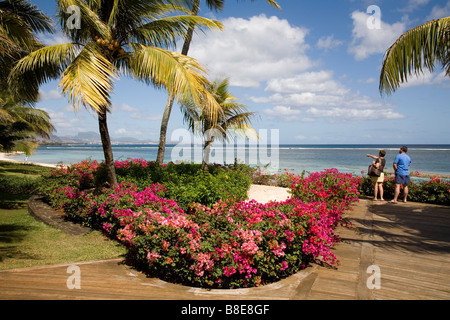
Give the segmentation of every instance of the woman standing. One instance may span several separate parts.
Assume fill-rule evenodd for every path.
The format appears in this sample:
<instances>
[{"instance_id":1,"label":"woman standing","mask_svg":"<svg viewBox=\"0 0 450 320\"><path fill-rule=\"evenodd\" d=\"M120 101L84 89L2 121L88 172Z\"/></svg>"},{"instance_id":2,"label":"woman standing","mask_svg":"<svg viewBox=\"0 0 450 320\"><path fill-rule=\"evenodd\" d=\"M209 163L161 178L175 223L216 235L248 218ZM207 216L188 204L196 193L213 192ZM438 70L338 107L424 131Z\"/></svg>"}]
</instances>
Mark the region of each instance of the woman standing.
<instances>
[{"instance_id":1,"label":"woman standing","mask_svg":"<svg viewBox=\"0 0 450 320\"><path fill-rule=\"evenodd\" d=\"M378 197L378 192L380 195L380 200L384 200L383 196L384 192L383 186L384 178L384 172L383 172L385 164L385 158L386 153L384 150L380 150L379 153L378 157L373 155L367 154L367 157L371 157L371 158L375 159L372 163L373 167L374 166L381 171L381 173L379 177L375 176L371 176L372 181L374 184L374 200L376 201Z\"/></svg>"}]
</instances>

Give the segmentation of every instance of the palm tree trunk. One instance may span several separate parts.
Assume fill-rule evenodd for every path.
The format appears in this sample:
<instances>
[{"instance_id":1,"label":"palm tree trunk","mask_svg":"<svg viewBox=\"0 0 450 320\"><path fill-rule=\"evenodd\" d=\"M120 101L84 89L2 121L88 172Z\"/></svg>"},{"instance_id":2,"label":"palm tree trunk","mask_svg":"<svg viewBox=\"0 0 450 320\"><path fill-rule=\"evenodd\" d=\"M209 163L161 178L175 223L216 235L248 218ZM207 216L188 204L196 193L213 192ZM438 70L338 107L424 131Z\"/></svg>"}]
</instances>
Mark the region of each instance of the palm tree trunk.
<instances>
[{"instance_id":1,"label":"palm tree trunk","mask_svg":"<svg viewBox=\"0 0 450 320\"><path fill-rule=\"evenodd\" d=\"M193 35L194 30L194 26L193 26L191 27L190 27L187 33L184 44L182 50L182 54L187 55L189 50ZM198 14L199 7L200 3L200 0L195 0L194 4L193 2L193 7L191 15L193 16L197 16Z\"/></svg>"},{"instance_id":2,"label":"palm tree trunk","mask_svg":"<svg viewBox=\"0 0 450 320\"><path fill-rule=\"evenodd\" d=\"M162 120L160 132L160 138L157 157L157 163L162 165L164 161L166 140L167 131L168 123L172 109L175 98L173 94L169 93L169 94ZM183 48L181 53L184 55L187 55L190 47L194 30L194 26L191 26L188 31L184 43ZM199 6L200 4L200 0L195 0L192 11L191 15L196 16L198 15Z\"/></svg>"},{"instance_id":3,"label":"palm tree trunk","mask_svg":"<svg viewBox=\"0 0 450 320\"><path fill-rule=\"evenodd\" d=\"M213 141L212 139L207 141L206 140L205 145L203 151L203 155L201 168L202 170L206 171L208 166L210 156L211 146Z\"/></svg>"},{"instance_id":4,"label":"palm tree trunk","mask_svg":"<svg viewBox=\"0 0 450 320\"><path fill-rule=\"evenodd\" d=\"M98 112L98 118L99 128L101 139L105 160L106 169L108 182L109 182L110 186L117 184L117 180L115 170L114 161L111 143L109 132L107 124L107 120L106 107L103 111Z\"/></svg>"},{"instance_id":5,"label":"palm tree trunk","mask_svg":"<svg viewBox=\"0 0 450 320\"><path fill-rule=\"evenodd\" d=\"M160 138L158 152L156 162L161 165L163 164L164 160L165 152L166 138L168 123L174 101L174 96L170 92L168 98L166 105L163 115L161 125L160 134Z\"/></svg>"}]
</instances>

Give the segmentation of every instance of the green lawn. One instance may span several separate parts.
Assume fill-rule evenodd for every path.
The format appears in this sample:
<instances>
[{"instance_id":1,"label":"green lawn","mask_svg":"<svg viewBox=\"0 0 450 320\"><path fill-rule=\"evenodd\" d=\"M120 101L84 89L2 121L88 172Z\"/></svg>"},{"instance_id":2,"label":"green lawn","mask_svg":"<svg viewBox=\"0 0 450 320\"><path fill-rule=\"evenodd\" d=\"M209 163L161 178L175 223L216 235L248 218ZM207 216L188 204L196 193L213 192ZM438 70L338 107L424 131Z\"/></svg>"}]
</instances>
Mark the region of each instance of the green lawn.
<instances>
[{"instance_id":1,"label":"green lawn","mask_svg":"<svg viewBox=\"0 0 450 320\"><path fill-rule=\"evenodd\" d=\"M116 242L105 237L102 233L95 231L79 236L71 236L62 231L34 219L27 211L27 201L31 194L16 194L1 192L0 197L0 270L33 266L55 264L122 257L126 253L126 249L122 247ZM48 168L17 164L11 165L0 161L0 177L10 182L10 188L20 180L35 179L39 177L40 173L48 170Z\"/></svg>"}]
</instances>

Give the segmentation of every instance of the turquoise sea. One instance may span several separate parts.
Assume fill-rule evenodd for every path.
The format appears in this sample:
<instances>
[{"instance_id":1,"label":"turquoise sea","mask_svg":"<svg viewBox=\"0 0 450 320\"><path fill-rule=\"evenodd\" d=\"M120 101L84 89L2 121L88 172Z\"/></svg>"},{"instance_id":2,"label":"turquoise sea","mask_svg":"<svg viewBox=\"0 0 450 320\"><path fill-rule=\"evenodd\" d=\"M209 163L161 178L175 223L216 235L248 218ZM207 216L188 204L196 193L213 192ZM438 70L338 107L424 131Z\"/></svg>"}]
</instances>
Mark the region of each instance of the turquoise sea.
<instances>
[{"instance_id":1,"label":"turquoise sea","mask_svg":"<svg viewBox=\"0 0 450 320\"><path fill-rule=\"evenodd\" d=\"M330 168L336 168L342 172L348 172L358 174L366 170L372 160L365 155L368 154L378 155L378 150L383 149L387 152L386 159L386 166L389 171L392 167L390 166L402 145L296 145L289 144L267 147L254 145L238 146L216 146L211 153L211 162L220 163L233 163L235 158L240 162L255 166L263 167L266 165L268 171L274 172L288 170L295 173L319 171ZM67 165L87 159L102 161L104 159L101 145L88 144L84 145L75 145L42 146L37 149L33 155L29 157L27 161L52 164L62 163ZM411 171L417 171L421 173L429 173L450 175L450 145L408 145L408 153L412 159ZM156 145L140 144L138 145L113 145L113 151L115 159L122 160L129 158L140 158L151 161L156 159L158 147ZM165 162L201 162L201 146L167 145L166 150ZM10 157L15 160L25 160L23 155Z\"/></svg>"}]
</instances>

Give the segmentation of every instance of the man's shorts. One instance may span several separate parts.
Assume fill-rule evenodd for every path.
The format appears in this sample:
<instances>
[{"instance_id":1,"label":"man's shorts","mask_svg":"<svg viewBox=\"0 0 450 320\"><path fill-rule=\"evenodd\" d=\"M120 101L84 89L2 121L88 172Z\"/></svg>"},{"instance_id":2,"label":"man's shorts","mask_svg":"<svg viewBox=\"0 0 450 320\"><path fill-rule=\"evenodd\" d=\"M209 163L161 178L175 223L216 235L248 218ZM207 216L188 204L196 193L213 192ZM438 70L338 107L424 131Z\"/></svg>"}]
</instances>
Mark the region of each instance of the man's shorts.
<instances>
[{"instance_id":1,"label":"man's shorts","mask_svg":"<svg viewBox=\"0 0 450 320\"><path fill-rule=\"evenodd\" d=\"M401 184L405 185L410 183L410 176L408 175L396 175L395 179L395 183L397 184Z\"/></svg>"}]
</instances>

